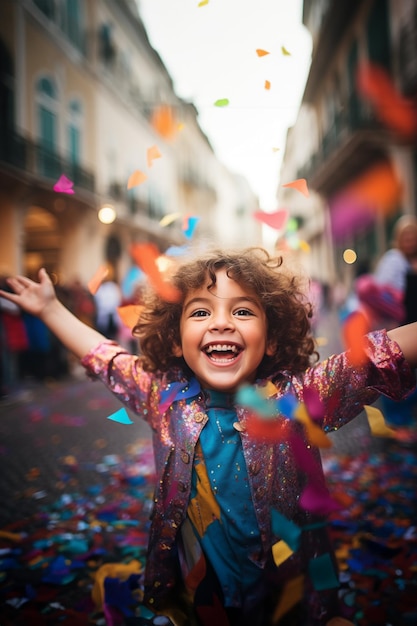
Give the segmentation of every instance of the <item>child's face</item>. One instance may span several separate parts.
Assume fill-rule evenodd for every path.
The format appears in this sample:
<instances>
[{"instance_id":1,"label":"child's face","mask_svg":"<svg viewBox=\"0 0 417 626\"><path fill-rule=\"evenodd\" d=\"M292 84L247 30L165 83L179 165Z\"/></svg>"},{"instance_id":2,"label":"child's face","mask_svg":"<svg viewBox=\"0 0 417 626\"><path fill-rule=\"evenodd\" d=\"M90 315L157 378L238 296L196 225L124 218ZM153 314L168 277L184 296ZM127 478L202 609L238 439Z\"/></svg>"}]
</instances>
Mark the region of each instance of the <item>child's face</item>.
<instances>
[{"instance_id":1,"label":"child's face","mask_svg":"<svg viewBox=\"0 0 417 626\"><path fill-rule=\"evenodd\" d=\"M271 354L271 350L267 347L267 322L265 313L255 293L227 277L225 270L216 273L217 284L208 291L209 278L202 287L188 293L184 303L180 324L181 345L176 352L176 356L182 356L204 388L234 393L241 384L254 382L257 369L265 354Z\"/></svg>"}]
</instances>

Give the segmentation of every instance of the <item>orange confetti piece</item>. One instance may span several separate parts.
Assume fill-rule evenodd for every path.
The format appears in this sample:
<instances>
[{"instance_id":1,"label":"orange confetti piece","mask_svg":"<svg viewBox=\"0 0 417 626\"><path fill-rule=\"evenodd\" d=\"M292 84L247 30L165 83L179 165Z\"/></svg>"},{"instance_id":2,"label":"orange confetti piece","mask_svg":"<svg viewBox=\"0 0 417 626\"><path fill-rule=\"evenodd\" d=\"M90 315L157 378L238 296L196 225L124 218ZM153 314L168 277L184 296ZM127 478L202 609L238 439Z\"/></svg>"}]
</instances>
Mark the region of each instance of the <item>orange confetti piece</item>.
<instances>
[{"instance_id":1,"label":"orange confetti piece","mask_svg":"<svg viewBox=\"0 0 417 626\"><path fill-rule=\"evenodd\" d=\"M357 178L346 190L349 195L357 197L363 204L368 205L378 212L386 214L396 208L402 193L402 184L392 164L387 162L383 162L376 165Z\"/></svg>"},{"instance_id":2,"label":"orange confetti piece","mask_svg":"<svg viewBox=\"0 0 417 626\"><path fill-rule=\"evenodd\" d=\"M303 178L299 179L297 179L288 183L284 184L283 183L283 187L292 188L296 189L306 197L309 197L309 191L308 189L306 180Z\"/></svg>"},{"instance_id":3,"label":"orange confetti piece","mask_svg":"<svg viewBox=\"0 0 417 626\"><path fill-rule=\"evenodd\" d=\"M404 136L416 136L417 132L417 108L416 104L413 100L405 98L399 93L385 69L375 64L369 63L364 63L359 68L357 75L357 82L358 88L363 97L367 99L373 107L376 115L383 124Z\"/></svg>"},{"instance_id":4,"label":"orange confetti piece","mask_svg":"<svg viewBox=\"0 0 417 626\"><path fill-rule=\"evenodd\" d=\"M116 308L122 323L126 326L131 329L137 324L138 320L143 309L143 306L131 304L132 305L127 305Z\"/></svg>"},{"instance_id":5,"label":"orange confetti piece","mask_svg":"<svg viewBox=\"0 0 417 626\"><path fill-rule=\"evenodd\" d=\"M270 54L269 52L262 49L256 49L256 54L257 52L258 57L262 57Z\"/></svg>"},{"instance_id":6,"label":"orange confetti piece","mask_svg":"<svg viewBox=\"0 0 417 626\"><path fill-rule=\"evenodd\" d=\"M294 415L298 421L300 421L304 425L306 432L307 437L310 443L315 446L321 448L328 448L332 446L332 443L330 439L322 429L318 425L313 422L308 414L305 404L301 404L295 409Z\"/></svg>"},{"instance_id":7,"label":"orange confetti piece","mask_svg":"<svg viewBox=\"0 0 417 626\"><path fill-rule=\"evenodd\" d=\"M87 284L87 287L90 293L93 295L96 293L99 287L108 274L109 270L107 266L103 265L98 268L96 272Z\"/></svg>"},{"instance_id":8,"label":"orange confetti piece","mask_svg":"<svg viewBox=\"0 0 417 626\"><path fill-rule=\"evenodd\" d=\"M367 317L361 312L355 312L347 318L343 327L343 338L345 346L347 350L347 357L350 363L354 366L361 366L366 362L367 358L365 350L366 342L365 336L369 329L369 325Z\"/></svg>"},{"instance_id":9,"label":"orange confetti piece","mask_svg":"<svg viewBox=\"0 0 417 626\"><path fill-rule=\"evenodd\" d=\"M163 105L156 108L153 113L151 119L151 124L157 133L164 138L169 140L174 137L178 129L178 125L175 119L173 111L171 107L167 105Z\"/></svg>"},{"instance_id":10,"label":"orange confetti piece","mask_svg":"<svg viewBox=\"0 0 417 626\"><path fill-rule=\"evenodd\" d=\"M135 170L131 175L128 180L127 188L130 189L143 183L147 178L146 174L139 170Z\"/></svg>"},{"instance_id":11,"label":"orange confetti piece","mask_svg":"<svg viewBox=\"0 0 417 626\"><path fill-rule=\"evenodd\" d=\"M265 80L264 87L266 90L270 90L271 86L271 84L269 80Z\"/></svg>"},{"instance_id":12,"label":"orange confetti piece","mask_svg":"<svg viewBox=\"0 0 417 626\"><path fill-rule=\"evenodd\" d=\"M161 256L157 246L151 243L134 244L131 249L131 253L132 257L140 268L145 272L153 288L160 296L164 300L168 302L178 302L181 297L181 293L172 285L164 279L163 275L158 267L157 259Z\"/></svg>"},{"instance_id":13,"label":"orange confetti piece","mask_svg":"<svg viewBox=\"0 0 417 626\"><path fill-rule=\"evenodd\" d=\"M157 146L155 145L148 148L147 153L147 161L148 167L151 167L155 159L161 158L161 154Z\"/></svg>"}]
</instances>

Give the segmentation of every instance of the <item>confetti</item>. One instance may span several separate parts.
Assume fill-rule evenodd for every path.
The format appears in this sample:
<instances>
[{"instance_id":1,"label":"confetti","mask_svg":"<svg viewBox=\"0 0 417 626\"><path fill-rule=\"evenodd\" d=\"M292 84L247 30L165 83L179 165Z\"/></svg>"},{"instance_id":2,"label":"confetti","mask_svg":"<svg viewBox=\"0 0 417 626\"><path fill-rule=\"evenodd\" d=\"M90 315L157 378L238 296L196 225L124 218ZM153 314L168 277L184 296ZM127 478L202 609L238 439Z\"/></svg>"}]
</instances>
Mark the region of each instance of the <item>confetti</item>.
<instances>
[{"instance_id":1,"label":"confetti","mask_svg":"<svg viewBox=\"0 0 417 626\"><path fill-rule=\"evenodd\" d=\"M151 243L147 243L143 244L134 244L131 249L131 253L133 258L137 264L146 274L152 286L166 302L175 302L179 300L181 296L180 292L175 287L165 280L157 265L157 260L160 255L158 247Z\"/></svg>"},{"instance_id":2,"label":"confetti","mask_svg":"<svg viewBox=\"0 0 417 626\"><path fill-rule=\"evenodd\" d=\"M291 53L284 47L286 46L281 46L281 51L284 56L291 56Z\"/></svg>"},{"instance_id":3,"label":"confetti","mask_svg":"<svg viewBox=\"0 0 417 626\"><path fill-rule=\"evenodd\" d=\"M153 165L153 161L156 159L161 158L161 154L157 146L155 145L150 147L149 147L147 151L147 164L149 168Z\"/></svg>"},{"instance_id":4,"label":"confetti","mask_svg":"<svg viewBox=\"0 0 417 626\"><path fill-rule=\"evenodd\" d=\"M256 211L253 215L255 219L277 230L282 230L286 226L288 218L288 211L285 209L281 209L277 211L270 213L264 212L260 210Z\"/></svg>"},{"instance_id":5,"label":"confetti","mask_svg":"<svg viewBox=\"0 0 417 626\"><path fill-rule=\"evenodd\" d=\"M219 99L214 102L214 106L219 107L225 107L229 105L229 99L225 98L221 99Z\"/></svg>"},{"instance_id":6,"label":"confetti","mask_svg":"<svg viewBox=\"0 0 417 626\"><path fill-rule=\"evenodd\" d=\"M139 170L135 170L128 179L127 188L130 189L141 184L145 181L147 180L147 178L146 174Z\"/></svg>"},{"instance_id":7,"label":"confetti","mask_svg":"<svg viewBox=\"0 0 417 626\"><path fill-rule=\"evenodd\" d=\"M74 183L68 178L63 174L62 174L58 180L54 185L53 188L55 192L65 193L71 195L75 193L73 189L73 187Z\"/></svg>"},{"instance_id":8,"label":"confetti","mask_svg":"<svg viewBox=\"0 0 417 626\"><path fill-rule=\"evenodd\" d=\"M342 331L344 343L347 351L347 358L351 365L356 366L361 366L366 362L367 358L365 350L366 342L365 336L369 329L369 321L362 311L356 311L347 317L344 323Z\"/></svg>"},{"instance_id":9,"label":"confetti","mask_svg":"<svg viewBox=\"0 0 417 626\"><path fill-rule=\"evenodd\" d=\"M271 84L269 80L265 80L264 86L265 90L270 90L271 86Z\"/></svg>"},{"instance_id":10,"label":"confetti","mask_svg":"<svg viewBox=\"0 0 417 626\"><path fill-rule=\"evenodd\" d=\"M365 405L364 407L372 435L378 437L388 437L395 438L396 434L394 430L388 427L385 422L384 417L381 411L375 407Z\"/></svg>"},{"instance_id":11,"label":"confetti","mask_svg":"<svg viewBox=\"0 0 417 626\"><path fill-rule=\"evenodd\" d=\"M159 222L160 226L164 227L167 226L172 223L181 216L181 212L174 212L164 216Z\"/></svg>"},{"instance_id":12,"label":"confetti","mask_svg":"<svg viewBox=\"0 0 417 626\"><path fill-rule=\"evenodd\" d=\"M142 310L144 306L131 304L127 305L116 308L119 316L124 325L131 329L136 325L139 319Z\"/></svg>"},{"instance_id":13,"label":"confetti","mask_svg":"<svg viewBox=\"0 0 417 626\"><path fill-rule=\"evenodd\" d=\"M178 129L178 125L172 107L165 105L161 105L154 110L150 121L152 126L158 134L168 141L174 138Z\"/></svg>"},{"instance_id":14,"label":"confetti","mask_svg":"<svg viewBox=\"0 0 417 626\"><path fill-rule=\"evenodd\" d=\"M306 197L309 197L309 191L308 189L306 180L303 178L301 178L282 185L284 187L289 188L293 188L297 190L301 193Z\"/></svg>"},{"instance_id":15,"label":"confetti","mask_svg":"<svg viewBox=\"0 0 417 626\"><path fill-rule=\"evenodd\" d=\"M123 424L132 424L134 423L130 418L125 408L121 408L121 409L112 414L107 417L107 419Z\"/></svg>"},{"instance_id":16,"label":"confetti","mask_svg":"<svg viewBox=\"0 0 417 626\"><path fill-rule=\"evenodd\" d=\"M200 1L197 6L200 7L205 6L209 4L209 0L200 0Z\"/></svg>"},{"instance_id":17,"label":"confetti","mask_svg":"<svg viewBox=\"0 0 417 626\"><path fill-rule=\"evenodd\" d=\"M271 54L267 51L262 49L256 49L256 54L257 52L258 57L262 57Z\"/></svg>"},{"instance_id":18,"label":"confetti","mask_svg":"<svg viewBox=\"0 0 417 626\"><path fill-rule=\"evenodd\" d=\"M384 125L406 137L415 137L417 133L417 107L415 101L402 96L396 88L390 76L384 68L373 63L362 63L359 67L357 74L357 83L358 89L362 96L368 100L373 107L377 116Z\"/></svg>"},{"instance_id":19,"label":"confetti","mask_svg":"<svg viewBox=\"0 0 417 626\"><path fill-rule=\"evenodd\" d=\"M101 265L93 276L87 284L87 288L92 295L94 295L103 281L107 276L109 272L109 268L105 265Z\"/></svg>"},{"instance_id":20,"label":"confetti","mask_svg":"<svg viewBox=\"0 0 417 626\"><path fill-rule=\"evenodd\" d=\"M184 220L183 221L182 231L185 236L187 239L191 239L195 231L197 225L200 219L199 217L193 216L185 216Z\"/></svg>"}]
</instances>

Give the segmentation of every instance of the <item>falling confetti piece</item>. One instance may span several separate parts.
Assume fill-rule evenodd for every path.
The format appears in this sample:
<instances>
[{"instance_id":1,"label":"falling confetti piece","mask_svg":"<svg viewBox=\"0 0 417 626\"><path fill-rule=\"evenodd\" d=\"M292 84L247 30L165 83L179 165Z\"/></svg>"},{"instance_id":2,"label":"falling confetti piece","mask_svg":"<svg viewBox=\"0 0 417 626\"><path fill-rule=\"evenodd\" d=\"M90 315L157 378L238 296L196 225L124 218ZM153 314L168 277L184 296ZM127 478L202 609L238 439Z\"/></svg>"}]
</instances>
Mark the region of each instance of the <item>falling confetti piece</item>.
<instances>
[{"instance_id":1,"label":"falling confetti piece","mask_svg":"<svg viewBox=\"0 0 417 626\"><path fill-rule=\"evenodd\" d=\"M214 106L220 107L224 107L229 105L229 99L225 98L221 99L219 99L214 102Z\"/></svg>"},{"instance_id":2,"label":"falling confetti piece","mask_svg":"<svg viewBox=\"0 0 417 626\"><path fill-rule=\"evenodd\" d=\"M308 189L306 180L303 178L301 178L282 185L283 187L292 188L296 189L306 197L309 197L309 191Z\"/></svg>"},{"instance_id":3,"label":"falling confetti piece","mask_svg":"<svg viewBox=\"0 0 417 626\"><path fill-rule=\"evenodd\" d=\"M153 165L153 161L156 159L161 158L161 154L157 146L155 145L150 147L149 147L147 151L147 163L149 168Z\"/></svg>"},{"instance_id":4,"label":"falling confetti piece","mask_svg":"<svg viewBox=\"0 0 417 626\"><path fill-rule=\"evenodd\" d=\"M208 5L209 1L210 0L201 0L198 4L197 6L200 7Z\"/></svg>"},{"instance_id":5,"label":"falling confetti piece","mask_svg":"<svg viewBox=\"0 0 417 626\"><path fill-rule=\"evenodd\" d=\"M135 170L128 179L127 188L130 189L141 184L145 181L147 180L147 176L143 172L139 170Z\"/></svg>"},{"instance_id":6,"label":"falling confetti piece","mask_svg":"<svg viewBox=\"0 0 417 626\"><path fill-rule=\"evenodd\" d=\"M273 623L277 623L287 613L302 600L304 593L304 576L300 574L300 576L293 578L286 582L281 594L280 597L279 603L275 611L273 618Z\"/></svg>"},{"instance_id":7,"label":"falling confetti piece","mask_svg":"<svg viewBox=\"0 0 417 626\"><path fill-rule=\"evenodd\" d=\"M183 233L187 239L191 239L195 231L197 225L200 219L199 217L191 216L185 216L183 223L182 231Z\"/></svg>"},{"instance_id":8,"label":"falling confetti piece","mask_svg":"<svg viewBox=\"0 0 417 626\"><path fill-rule=\"evenodd\" d=\"M165 215L159 222L159 225L163 227L167 226L173 222L181 216L181 213L177 212L176 212Z\"/></svg>"},{"instance_id":9,"label":"falling confetti piece","mask_svg":"<svg viewBox=\"0 0 417 626\"><path fill-rule=\"evenodd\" d=\"M275 564L278 567L293 554L293 550L289 547L285 541L281 540L272 546L272 553Z\"/></svg>"},{"instance_id":10,"label":"falling confetti piece","mask_svg":"<svg viewBox=\"0 0 417 626\"><path fill-rule=\"evenodd\" d=\"M398 91L393 83L391 78L384 68L372 63L364 63L358 68L357 79L358 89L364 98L368 100L373 107L377 116L383 124L395 131L406 137L416 136L417 132L417 109L415 101L403 97Z\"/></svg>"},{"instance_id":11,"label":"falling confetti piece","mask_svg":"<svg viewBox=\"0 0 417 626\"><path fill-rule=\"evenodd\" d=\"M372 435L378 437L388 437L395 438L396 434L394 430L388 427L385 422L384 417L381 411L375 407L365 405L364 407Z\"/></svg>"},{"instance_id":12,"label":"falling confetti piece","mask_svg":"<svg viewBox=\"0 0 417 626\"><path fill-rule=\"evenodd\" d=\"M53 188L55 192L65 193L70 195L75 193L73 189L73 187L74 183L68 178L63 174L54 185Z\"/></svg>"},{"instance_id":13,"label":"falling confetti piece","mask_svg":"<svg viewBox=\"0 0 417 626\"><path fill-rule=\"evenodd\" d=\"M99 287L108 274L109 270L107 266L101 265L96 272L87 284L88 289L93 296L96 293Z\"/></svg>"},{"instance_id":14,"label":"falling confetti piece","mask_svg":"<svg viewBox=\"0 0 417 626\"><path fill-rule=\"evenodd\" d=\"M266 90L270 90L271 86L271 84L269 80L265 80L264 87Z\"/></svg>"},{"instance_id":15,"label":"falling confetti piece","mask_svg":"<svg viewBox=\"0 0 417 626\"><path fill-rule=\"evenodd\" d=\"M297 408L294 414L297 420L303 423L309 443L319 448L328 448L332 446L332 442L322 430L311 420L309 415L304 404L300 404Z\"/></svg>"},{"instance_id":16,"label":"falling confetti piece","mask_svg":"<svg viewBox=\"0 0 417 626\"><path fill-rule=\"evenodd\" d=\"M163 275L159 269L157 263L157 259L161 256L157 246L151 243L134 244L131 249L131 253L132 257L140 268L145 272L152 286L161 298L169 302L177 302L181 296L180 292L172 285L164 279Z\"/></svg>"},{"instance_id":17,"label":"falling confetti piece","mask_svg":"<svg viewBox=\"0 0 417 626\"><path fill-rule=\"evenodd\" d=\"M108 416L107 419L123 424L133 424L133 422L130 418L125 408L120 409L114 413Z\"/></svg>"},{"instance_id":18,"label":"falling confetti piece","mask_svg":"<svg viewBox=\"0 0 417 626\"><path fill-rule=\"evenodd\" d=\"M117 308L117 311L121 320L125 326L132 329L137 323L140 316L142 310L144 306L138 305L131 304L133 305L128 305L122 306Z\"/></svg>"},{"instance_id":19,"label":"falling confetti piece","mask_svg":"<svg viewBox=\"0 0 417 626\"><path fill-rule=\"evenodd\" d=\"M151 124L155 131L166 140L170 140L174 138L178 129L178 125L176 121L172 107L165 105L161 105L154 110L151 119Z\"/></svg>"},{"instance_id":20,"label":"falling confetti piece","mask_svg":"<svg viewBox=\"0 0 417 626\"><path fill-rule=\"evenodd\" d=\"M366 342L365 336L369 329L369 322L366 316L361 311L356 311L347 317L343 326L342 332L345 346L348 351L347 353L347 357L350 363L354 366L361 366L366 362L367 358L365 350Z\"/></svg>"},{"instance_id":21,"label":"falling confetti piece","mask_svg":"<svg viewBox=\"0 0 417 626\"><path fill-rule=\"evenodd\" d=\"M291 56L291 53L284 47L286 46L281 46L281 51L284 56Z\"/></svg>"},{"instance_id":22,"label":"falling confetti piece","mask_svg":"<svg viewBox=\"0 0 417 626\"><path fill-rule=\"evenodd\" d=\"M259 221L277 230L280 230L284 228L287 222L288 218L288 211L284 209L281 209L277 211L272 213L265 212L258 210L252 215Z\"/></svg>"},{"instance_id":23,"label":"falling confetti piece","mask_svg":"<svg viewBox=\"0 0 417 626\"><path fill-rule=\"evenodd\" d=\"M256 54L257 52L258 57L262 57L271 54L267 51L262 49L256 49Z\"/></svg>"}]
</instances>

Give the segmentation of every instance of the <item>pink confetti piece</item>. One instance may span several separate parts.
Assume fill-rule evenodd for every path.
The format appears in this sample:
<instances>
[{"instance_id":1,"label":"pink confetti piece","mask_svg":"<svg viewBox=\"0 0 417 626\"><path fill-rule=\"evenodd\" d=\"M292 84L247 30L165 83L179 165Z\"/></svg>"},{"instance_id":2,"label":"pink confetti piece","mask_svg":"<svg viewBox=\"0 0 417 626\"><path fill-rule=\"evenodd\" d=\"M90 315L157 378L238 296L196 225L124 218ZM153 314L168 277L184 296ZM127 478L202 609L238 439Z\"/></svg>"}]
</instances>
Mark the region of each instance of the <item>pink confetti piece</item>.
<instances>
[{"instance_id":1,"label":"pink confetti piece","mask_svg":"<svg viewBox=\"0 0 417 626\"><path fill-rule=\"evenodd\" d=\"M281 209L277 211L272 213L265 212L258 210L253 214L254 218L263 223L277 230L280 230L284 228L287 222L288 218L288 211L285 209Z\"/></svg>"},{"instance_id":2,"label":"pink confetti piece","mask_svg":"<svg viewBox=\"0 0 417 626\"><path fill-rule=\"evenodd\" d=\"M73 189L73 187L74 183L68 178L67 178L63 173L55 184L54 184L53 188L55 192L65 193L69 195L71 195L75 193Z\"/></svg>"}]
</instances>

